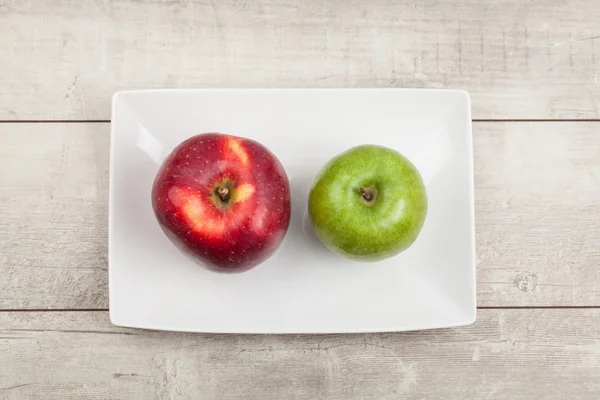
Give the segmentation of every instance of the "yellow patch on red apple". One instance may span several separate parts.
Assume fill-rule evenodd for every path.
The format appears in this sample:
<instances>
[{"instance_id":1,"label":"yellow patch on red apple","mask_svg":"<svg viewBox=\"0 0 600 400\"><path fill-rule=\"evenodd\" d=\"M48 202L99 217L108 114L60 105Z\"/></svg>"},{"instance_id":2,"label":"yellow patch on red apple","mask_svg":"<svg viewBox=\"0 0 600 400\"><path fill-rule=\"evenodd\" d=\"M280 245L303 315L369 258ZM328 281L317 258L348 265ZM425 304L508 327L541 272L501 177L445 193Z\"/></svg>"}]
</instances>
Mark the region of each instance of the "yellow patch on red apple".
<instances>
[{"instance_id":1,"label":"yellow patch on red apple","mask_svg":"<svg viewBox=\"0 0 600 400\"><path fill-rule=\"evenodd\" d=\"M225 219L213 219L209 218L205 215L203 206L199 199L195 198L190 198L182 207L182 211L187 220L189 226L193 229L199 232L210 235L221 235L225 228Z\"/></svg>"},{"instance_id":2,"label":"yellow patch on red apple","mask_svg":"<svg viewBox=\"0 0 600 400\"><path fill-rule=\"evenodd\" d=\"M247 184L242 184L234 188L233 194L231 199L233 203L241 202L251 198L255 191L255 187L251 184L245 183Z\"/></svg>"},{"instance_id":3,"label":"yellow patch on red apple","mask_svg":"<svg viewBox=\"0 0 600 400\"><path fill-rule=\"evenodd\" d=\"M172 203L181 210L181 212L188 226L195 231L201 233L212 236L213 235L221 235L225 228L226 221L223 219L208 218L206 214L205 206L198 197L186 193L181 189L173 186L169 191L169 197Z\"/></svg>"},{"instance_id":4,"label":"yellow patch on red apple","mask_svg":"<svg viewBox=\"0 0 600 400\"><path fill-rule=\"evenodd\" d=\"M248 154L246 152L241 143L238 139L232 138L227 138L227 148L243 165L247 165L249 160Z\"/></svg>"}]
</instances>

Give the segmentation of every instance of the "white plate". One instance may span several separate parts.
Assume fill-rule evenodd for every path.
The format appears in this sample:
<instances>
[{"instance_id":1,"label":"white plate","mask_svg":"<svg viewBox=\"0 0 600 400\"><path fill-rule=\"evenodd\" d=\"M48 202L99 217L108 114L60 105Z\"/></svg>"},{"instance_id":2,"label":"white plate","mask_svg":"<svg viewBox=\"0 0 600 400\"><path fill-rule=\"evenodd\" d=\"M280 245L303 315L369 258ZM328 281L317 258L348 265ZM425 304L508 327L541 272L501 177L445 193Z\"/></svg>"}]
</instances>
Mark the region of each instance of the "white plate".
<instances>
[{"instance_id":1,"label":"white plate","mask_svg":"<svg viewBox=\"0 0 600 400\"><path fill-rule=\"evenodd\" d=\"M448 327L473 323L476 313L472 139L469 95L463 91L402 89L287 89L275 90L218 89L214 90L158 90L118 92L113 99L110 184L109 241L110 318L114 324L131 327L169 330L234 333L326 333L396 331ZM290 178L292 197L292 219L286 238L275 255L251 271L233 275L210 272L191 262L174 247L159 228L151 208L150 191L159 164L174 147L189 136L205 132L223 132L255 139L269 148L280 159ZM307 218L307 195L316 173L333 156L353 146L366 143L379 144L397 149L415 163L425 181L429 198L429 211L423 230L414 245L396 257L374 264L348 261L328 251L314 236Z\"/></svg>"}]
</instances>

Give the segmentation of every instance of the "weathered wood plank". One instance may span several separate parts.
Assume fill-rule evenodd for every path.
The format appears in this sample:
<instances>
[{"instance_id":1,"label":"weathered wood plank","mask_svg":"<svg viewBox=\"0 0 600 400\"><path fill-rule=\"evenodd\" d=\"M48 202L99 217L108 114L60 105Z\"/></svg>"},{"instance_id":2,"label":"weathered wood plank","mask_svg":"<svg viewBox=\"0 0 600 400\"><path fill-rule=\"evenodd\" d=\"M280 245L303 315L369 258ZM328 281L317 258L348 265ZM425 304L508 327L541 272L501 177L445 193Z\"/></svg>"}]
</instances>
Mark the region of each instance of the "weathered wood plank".
<instances>
[{"instance_id":1,"label":"weathered wood plank","mask_svg":"<svg viewBox=\"0 0 600 400\"><path fill-rule=\"evenodd\" d=\"M600 305L600 142L600 123L474 123L478 275L478 305L483 306L545 306ZM0 125L0 277L0 309L34 308L107 308L107 184L109 124L6 124Z\"/></svg>"},{"instance_id":2,"label":"weathered wood plank","mask_svg":"<svg viewBox=\"0 0 600 400\"><path fill-rule=\"evenodd\" d=\"M475 165L478 305L600 305L600 123L509 123L499 124L475 123L474 127Z\"/></svg>"},{"instance_id":3,"label":"weathered wood plank","mask_svg":"<svg viewBox=\"0 0 600 400\"><path fill-rule=\"evenodd\" d=\"M0 277L0 307L5 309L20 308L95 308L107 306L107 224L109 124L0 124Z\"/></svg>"},{"instance_id":4,"label":"weathered wood plank","mask_svg":"<svg viewBox=\"0 0 600 400\"><path fill-rule=\"evenodd\" d=\"M111 93L121 89L169 87L410 87L461 88L472 92L474 118L600 118L600 10L593 1L581 0L484 1L434 0L408 2L383 0L321 1L249 0L220 2L187 0L173 1L142 1L136 0L86 1L56 0L51 2L3 0L0 10L0 120L33 119L109 119Z\"/></svg>"},{"instance_id":5,"label":"weathered wood plank","mask_svg":"<svg viewBox=\"0 0 600 400\"><path fill-rule=\"evenodd\" d=\"M590 399L600 392L600 310L543 310L522 309L518 310L480 310L477 322L470 327L410 333L308 336L205 335L128 330L111 326L106 312L0 313L0 398L55 399L109 398L122 399L245 399L252 400L287 399L360 400L407 399L486 399L541 400Z\"/></svg>"}]
</instances>

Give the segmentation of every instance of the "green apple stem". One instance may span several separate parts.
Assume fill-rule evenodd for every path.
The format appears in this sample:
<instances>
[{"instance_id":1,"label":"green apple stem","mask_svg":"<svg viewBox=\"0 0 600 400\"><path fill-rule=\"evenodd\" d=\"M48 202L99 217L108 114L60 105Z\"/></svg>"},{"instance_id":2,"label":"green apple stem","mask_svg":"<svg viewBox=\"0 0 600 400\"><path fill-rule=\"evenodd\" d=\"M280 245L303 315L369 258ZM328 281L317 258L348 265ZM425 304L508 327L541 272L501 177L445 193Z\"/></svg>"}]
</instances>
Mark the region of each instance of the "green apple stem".
<instances>
[{"instance_id":1,"label":"green apple stem","mask_svg":"<svg viewBox=\"0 0 600 400\"><path fill-rule=\"evenodd\" d=\"M217 193L222 201L226 204L229 199L230 195L230 192L228 188L224 187L220 187L217 189Z\"/></svg>"},{"instance_id":2,"label":"green apple stem","mask_svg":"<svg viewBox=\"0 0 600 400\"><path fill-rule=\"evenodd\" d=\"M363 197L366 202L371 201L372 197L371 193L368 192L368 191L361 187L359 190L360 193Z\"/></svg>"}]
</instances>

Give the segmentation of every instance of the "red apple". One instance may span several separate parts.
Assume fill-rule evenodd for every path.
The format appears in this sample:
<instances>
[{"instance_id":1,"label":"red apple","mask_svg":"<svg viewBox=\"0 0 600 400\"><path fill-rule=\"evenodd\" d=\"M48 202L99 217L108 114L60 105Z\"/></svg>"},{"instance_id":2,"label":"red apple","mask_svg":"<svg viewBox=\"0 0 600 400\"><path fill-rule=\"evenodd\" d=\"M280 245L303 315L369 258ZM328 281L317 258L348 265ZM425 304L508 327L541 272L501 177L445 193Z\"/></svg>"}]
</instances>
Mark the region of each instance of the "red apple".
<instances>
[{"instance_id":1,"label":"red apple","mask_svg":"<svg viewBox=\"0 0 600 400\"><path fill-rule=\"evenodd\" d=\"M289 225L291 211L289 181L281 163L267 148L253 140L219 133L205 133L189 138L174 149L160 167L152 188L152 204L155 215L161 227L170 240L182 251L194 260L211 269L222 272L240 272L250 269L270 257L282 242Z\"/></svg>"}]
</instances>

